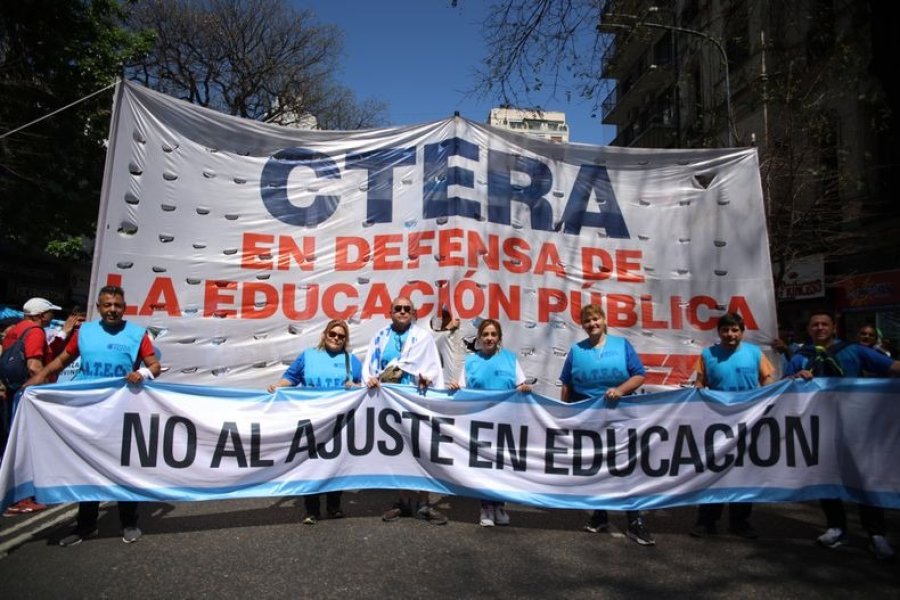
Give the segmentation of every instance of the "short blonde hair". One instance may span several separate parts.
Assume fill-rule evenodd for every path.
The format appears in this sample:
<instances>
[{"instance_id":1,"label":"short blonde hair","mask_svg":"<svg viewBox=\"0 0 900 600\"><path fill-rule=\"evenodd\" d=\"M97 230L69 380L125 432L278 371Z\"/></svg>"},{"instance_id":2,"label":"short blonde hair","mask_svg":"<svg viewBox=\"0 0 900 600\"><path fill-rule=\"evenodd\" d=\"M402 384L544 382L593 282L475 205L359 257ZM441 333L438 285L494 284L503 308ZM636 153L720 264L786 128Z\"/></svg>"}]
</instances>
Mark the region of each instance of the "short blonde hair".
<instances>
[{"instance_id":1,"label":"short blonde hair","mask_svg":"<svg viewBox=\"0 0 900 600\"><path fill-rule=\"evenodd\" d=\"M604 311L599 305L595 304L591 304L584 306L581 310L580 314L580 318L582 325L589 317L600 317L606 320L606 316Z\"/></svg>"},{"instance_id":2,"label":"short blonde hair","mask_svg":"<svg viewBox=\"0 0 900 600\"><path fill-rule=\"evenodd\" d=\"M336 326L340 326L343 330L346 337L343 342L343 348L345 351L349 351L350 345L350 334L349 327L346 321L338 319L331 319L326 326L320 335L320 339L316 349L325 349L325 340L329 331Z\"/></svg>"}]
</instances>

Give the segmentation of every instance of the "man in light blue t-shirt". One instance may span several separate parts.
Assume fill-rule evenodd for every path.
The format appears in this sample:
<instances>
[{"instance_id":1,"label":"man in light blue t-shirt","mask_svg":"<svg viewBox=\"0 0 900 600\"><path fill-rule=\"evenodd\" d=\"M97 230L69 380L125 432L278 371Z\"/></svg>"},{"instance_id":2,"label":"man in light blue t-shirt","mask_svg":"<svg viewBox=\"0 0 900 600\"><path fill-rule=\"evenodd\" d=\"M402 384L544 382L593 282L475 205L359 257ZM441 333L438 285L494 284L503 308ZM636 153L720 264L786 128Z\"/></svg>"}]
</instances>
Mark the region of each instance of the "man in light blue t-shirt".
<instances>
[{"instance_id":1,"label":"man in light blue t-shirt","mask_svg":"<svg viewBox=\"0 0 900 600\"><path fill-rule=\"evenodd\" d=\"M802 378L807 380L817 377L862 377L869 374L882 377L900 375L900 363L871 348L837 339L834 317L829 312L820 311L810 314L807 330L811 343L800 348L793 356L784 376ZM894 558L894 551L887 540L884 509L878 506L858 504L861 525L870 536L870 550L880 561ZM843 502L839 499L821 499L821 505L826 517L826 531L816 539L817 543L828 548L835 549L848 543L846 514Z\"/></svg>"},{"instance_id":2,"label":"man in light blue t-shirt","mask_svg":"<svg viewBox=\"0 0 900 600\"><path fill-rule=\"evenodd\" d=\"M123 288L116 286L104 286L99 292L96 306L100 319L82 324L69 340L63 352L25 384L34 385L43 383L80 357L80 369L75 378L79 380L113 377L125 379L129 384L138 385L159 375L161 368L151 341L145 329L123 319L126 306ZM99 514L99 502L95 501L80 502L76 525L68 535L59 540L59 546L73 546L79 544L85 539L97 534L97 522ZM138 526L137 501L119 501L118 508L124 543L137 542L143 536Z\"/></svg>"},{"instance_id":3,"label":"man in light blue t-shirt","mask_svg":"<svg viewBox=\"0 0 900 600\"><path fill-rule=\"evenodd\" d=\"M716 322L720 342L703 350L696 368L696 387L722 391L747 391L774 382L774 367L758 346L743 341L745 326L743 318L736 313L726 313ZM697 522L689 534L693 537L703 537L717 533L716 523L724 511L724 503L703 504L698 507ZM757 533L748 521L753 504L745 502L729 503L729 532L747 538L757 538Z\"/></svg>"}]
</instances>

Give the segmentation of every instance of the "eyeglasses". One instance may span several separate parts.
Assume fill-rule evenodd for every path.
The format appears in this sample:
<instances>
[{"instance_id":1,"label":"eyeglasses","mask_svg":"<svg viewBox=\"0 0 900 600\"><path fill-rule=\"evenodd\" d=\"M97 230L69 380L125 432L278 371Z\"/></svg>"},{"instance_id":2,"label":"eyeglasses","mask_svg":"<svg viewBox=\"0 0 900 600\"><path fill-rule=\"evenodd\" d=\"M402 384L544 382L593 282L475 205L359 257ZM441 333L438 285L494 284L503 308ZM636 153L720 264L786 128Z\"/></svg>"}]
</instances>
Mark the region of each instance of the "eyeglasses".
<instances>
[{"instance_id":1,"label":"eyeglasses","mask_svg":"<svg viewBox=\"0 0 900 600\"><path fill-rule=\"evenodd\" d=\"M403 313L412 312L413 308L411 305L397 305L393 306L393 311L399 313Z\"/></svg>"},{"instance_id":2,"label":"eyeglasses","mask_svg":"<svg viewBox=\"0 0 900 600\"><path fill-rule=\"evenodd\" d=\"M340 341L342 341L346 339L346 335L335 331L328 331L326 335L327 335L328 338L333 339Z\"/></svg>"}]
</instances>

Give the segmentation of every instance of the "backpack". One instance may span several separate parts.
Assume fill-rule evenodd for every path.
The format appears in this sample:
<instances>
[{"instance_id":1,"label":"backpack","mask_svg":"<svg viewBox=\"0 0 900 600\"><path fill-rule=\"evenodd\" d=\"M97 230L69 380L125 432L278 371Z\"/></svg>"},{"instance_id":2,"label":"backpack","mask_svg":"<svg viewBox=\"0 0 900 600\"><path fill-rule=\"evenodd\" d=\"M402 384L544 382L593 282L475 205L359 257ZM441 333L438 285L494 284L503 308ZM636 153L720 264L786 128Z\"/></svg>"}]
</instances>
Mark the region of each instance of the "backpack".
<instances>
[{"instance_id":1,"label":"backpack","mask_svg":"<svg viewBox=\"0 0 900 600\"><path fill-rule=\"evenodd\" d=\"M0 380L7 389L18 389L29 379L31 375L28 369L25 353L25 341L29 332L34 329L41 329L40 325L26 328L16 341L7 349L0 354Z\"/></svg>"},{"instance_id":2,"label":"backpack","mask_svg":"<svg viewBox=\"0 0 900 600\"><path fill-rule=\"evenodd\" d=\"M796 352L808 359L805 368L812 372L815 377L844 377L844 371L836 357L839 352L851 344L848 342L840 341L833 344L827 348L810 344L805 345Z\"/></svg>"}]
</instances>

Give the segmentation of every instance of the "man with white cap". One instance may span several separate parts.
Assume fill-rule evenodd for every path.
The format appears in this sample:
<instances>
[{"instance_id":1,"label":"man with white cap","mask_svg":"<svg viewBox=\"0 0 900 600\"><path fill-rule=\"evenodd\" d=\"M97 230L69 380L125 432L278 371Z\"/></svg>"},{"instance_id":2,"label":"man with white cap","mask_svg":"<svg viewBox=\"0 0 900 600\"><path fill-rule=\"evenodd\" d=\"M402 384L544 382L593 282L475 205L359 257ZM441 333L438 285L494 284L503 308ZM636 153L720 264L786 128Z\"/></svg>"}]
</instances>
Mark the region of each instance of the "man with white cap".
<instances>
[{"instance_id":1,"label":"man with white cap","mask_svg":"<svg viewBox=\"0 0 900 600\"><path fill-rule=\"evenodd\" d=\"M62 309L45 298L35 297L27 301L23 307L24 317L19 323L11 328L4 336L2 346L4 352L8 351L18 339L24 337L24 354L30 377L36 375L53 357L44 329L53 320L54 311ZM2 440L0 440L0 453L5 449L12 421L14 399L19 388L7 388L2 404ZM11 506L4 512L4 516L13 516L19 514L31 513L46 509L45 505L36 502L31 498L26 498Z\"/></svg>"}]
</instances>

